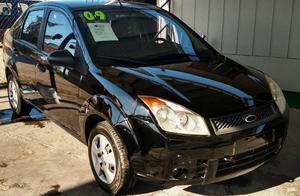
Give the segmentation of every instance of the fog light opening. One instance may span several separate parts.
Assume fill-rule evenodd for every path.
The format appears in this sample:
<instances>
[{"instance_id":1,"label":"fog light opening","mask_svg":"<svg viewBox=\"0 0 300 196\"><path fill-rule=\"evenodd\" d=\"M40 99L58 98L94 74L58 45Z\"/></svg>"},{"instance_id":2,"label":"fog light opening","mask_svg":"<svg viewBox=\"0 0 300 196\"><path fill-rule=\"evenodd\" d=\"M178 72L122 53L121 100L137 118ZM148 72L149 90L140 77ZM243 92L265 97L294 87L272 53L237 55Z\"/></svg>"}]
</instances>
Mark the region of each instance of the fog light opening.
<instances>
[{"instance_id":1,"label":"fog light opening","mask_svg":"<svg viewBox=\"0 0 300 196\"><path fill-rule=\"evenodd\" d=\"M172 172L172 177L176 179L185 179L187 175L187 170L186 168L176 167L178 168L174 168Z\"/></svg>"},{"instance_id":2,"label":"fog light opening","mask_svg":"<svg viewBox=\"0 0 300 196\"><path fill-rule=\"evenodd\" d=\"M277 150L276 148L275 154L278 154L281 150L283 146L282 147L283 143L283 142L281 138L278 140Z\"/></svg>"}]
</instances>

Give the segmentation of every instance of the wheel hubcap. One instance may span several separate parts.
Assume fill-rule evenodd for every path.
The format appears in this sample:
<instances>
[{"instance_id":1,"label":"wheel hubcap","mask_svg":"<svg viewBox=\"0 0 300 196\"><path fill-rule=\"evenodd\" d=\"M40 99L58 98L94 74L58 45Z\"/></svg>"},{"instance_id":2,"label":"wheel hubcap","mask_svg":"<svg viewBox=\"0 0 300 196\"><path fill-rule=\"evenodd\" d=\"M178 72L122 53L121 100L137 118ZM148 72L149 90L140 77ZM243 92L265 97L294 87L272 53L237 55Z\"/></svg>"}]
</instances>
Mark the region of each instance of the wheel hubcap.
<instances>
[{"instance_id":1,"label":"wheel hubcap","mask_svg":"<svg viewBox=\"0 0 300 196\"><path fill-rule=\"evenodd\" d=\"M115 178L116 174L116 161L114 152L111 144L105 136L101 134L97 134L94 138L91 145L91 152L93 164L94 169L98 176L101 180L102 181L107 184L111 184Z\"/></svg>"},{"instance_id":2,"label":"wheel hubcap","mask_svg":"<svg viewBox=\"0 0 300 196\"><path fill-rule=\"evenodd\" d=\"M9 99L10 103L13 108L13 109L17 109L18 105L18 94L16 85L14 81L10 80L9 82L8 89Z\"/></svg>"}]
</instances>

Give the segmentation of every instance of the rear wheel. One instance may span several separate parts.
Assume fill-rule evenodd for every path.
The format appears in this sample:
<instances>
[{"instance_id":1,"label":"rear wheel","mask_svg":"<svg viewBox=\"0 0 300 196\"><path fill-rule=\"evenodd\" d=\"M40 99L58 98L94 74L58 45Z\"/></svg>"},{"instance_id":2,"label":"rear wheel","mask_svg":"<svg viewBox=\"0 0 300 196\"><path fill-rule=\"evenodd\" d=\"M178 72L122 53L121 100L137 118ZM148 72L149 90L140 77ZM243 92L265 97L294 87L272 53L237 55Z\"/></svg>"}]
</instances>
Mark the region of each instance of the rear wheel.
<instances>
[{"instance_id":1,"label":"rear wheel","mask_svg":"<svg viewBox=\"0 0 300 196\"><path fill-rule=\"evenodd\" d=\"M91 132L89 138L89 142L88 146L90 163L94 176L96 180L100 186L108 191L112 194L119 194L124 193L128 191L134 186L135 182L134 174L128 159L127 150L120 136L111 125L107 122L103 122L96 125Z\"/></svg>"},{"instance_id":2,"label":"rear wheel","mask_svg":"<svg viewBox=\"0 0 300 196\"><path fill-rule=\"evenodd\" d=\"M8 97L10 105L15 115L28 115L30 112L32 108L31 106L24 101L21 95L19 85L16 79L11 75L9 75L7 79L7 85Z\"/></svg>"}]
</instances>

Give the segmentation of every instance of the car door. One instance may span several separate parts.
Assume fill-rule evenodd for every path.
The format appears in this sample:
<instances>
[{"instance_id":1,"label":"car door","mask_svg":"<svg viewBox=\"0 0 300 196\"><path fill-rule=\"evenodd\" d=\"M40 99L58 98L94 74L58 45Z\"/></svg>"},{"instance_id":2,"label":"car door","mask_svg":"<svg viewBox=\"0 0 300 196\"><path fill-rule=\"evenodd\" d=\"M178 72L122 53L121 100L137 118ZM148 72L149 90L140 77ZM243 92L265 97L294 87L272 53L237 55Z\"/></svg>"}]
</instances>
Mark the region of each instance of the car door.
<instances>
[{"instance_id":1,"label":"car door","mask_svg":"<svg viewBox=\"0 0 300 196\"><path fill-rule=\"evenodd\" d=\"M32 100L36 98L36 94L37 92L35 88L36 80L36 66L38 63L38 59L40 55L39 44L39 40L45 11L42 9L35 10L28 11L27 16L26 15L22 28L20 37L15 38L13 46L14 58L13 58L16 68L18 75L18 79L21 85L21 91L22 95L25 99Z\"/></svg>"},{"instance_id":2,"label":"car door","mask_svg":"<svg viewBox=\"0 0 300 196\"><path fill-rule=\"evenodd\" d=\"M36 85L42 100L37 103L44 111L47 114L52 118L60 122L64 126L72 130L75 130L79 127L78 122L78 112L80 105L78 102L78 88L76 84L80 81L81 73L77 67L81 66L81 54L73 30L71 23L67 16L61 11L55 10L51 10L49 14L44 33L43 49L44 57L55 51L60 50L68 50L73 55L76 60L74 67L69 67L40 64L37 68L36 76L37 80L37 84Z\"/></svg>"}]
</instances>

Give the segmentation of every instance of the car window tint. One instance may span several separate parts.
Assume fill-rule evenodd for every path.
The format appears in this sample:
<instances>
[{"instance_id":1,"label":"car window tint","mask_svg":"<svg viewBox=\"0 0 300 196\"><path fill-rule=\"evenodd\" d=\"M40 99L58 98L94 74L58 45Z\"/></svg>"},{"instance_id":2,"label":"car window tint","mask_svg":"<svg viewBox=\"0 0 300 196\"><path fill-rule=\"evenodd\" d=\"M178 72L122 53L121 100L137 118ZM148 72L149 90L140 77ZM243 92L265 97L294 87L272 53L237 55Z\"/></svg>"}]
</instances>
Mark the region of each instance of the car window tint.
<instances>
[{"instance_id":1,"label":"car window tint","mask_svg":"<svg viewBox=\"0 0 300 196\"><path fill-rule=\"evenodd\" d=\"M12 9L12 4L10 3L0 3L0 16L7 16L11 15Z\"/></svg>"},{"instance_id":2,"label":"car window tint","mask_svg":"<svg viewBox=\"0 0 300 196\"><path fill-rule=\"evenodd\" d=\"M67 18L61 13L56 11L52 11L49 16L46 29L44 40L44 51L49 53L57 50L61 50L65 49L69 51L70 53L74 55L76 46L76 41L73 32L72 28Z\"/></svg>"},{"instance_id":3,"label":"car window tint","mask_svg":"<svg viewBox=\"0 0 300 196\"><path fill-rule=\"evenodd\" d=\"M100 10L96 9L84 10L79 10L75 18L80 26L80 29L86 42L93 59L100 61L105 57L115 57L125 59L131 59L148 64L157 65L163 63L177 63L190 61L195 58L207 61L207 60L216 58L217 53L204 42L197 34L187 27L181 22L164 11L155 9L138 9L127 7L120 7L118 6L113 8Z\"/></svg>"},{"instance_id":4,"label":"car window tint","mask_svg":"<svg viewBox=\"0 0 300 196\"><path fill-rule=\"evenodd\" d=\"M12 27L14 29L13 33L13 37L15 38L19 38L19 37L21 33L22 27L24 16L23 14L21 17L17 19L17 20Z\"/></svg>"},{"instance_id":5,"label":"car window tint","mask_svg":"<svg viewBox=\"0 0 300 196\"><path fill-rule=\"evenodd\" d=\"M39 35L43 18L44 12L43 10L39 10L35 11L31 11L28 15L26 19L25 23L23 27L22 35L22 39L34 45L37 45Z\"/></svg>"}]
</instances>

